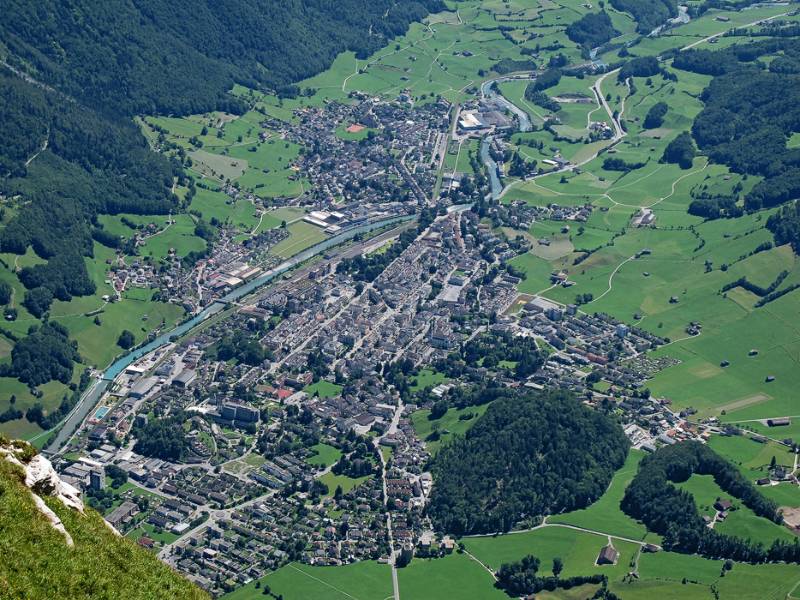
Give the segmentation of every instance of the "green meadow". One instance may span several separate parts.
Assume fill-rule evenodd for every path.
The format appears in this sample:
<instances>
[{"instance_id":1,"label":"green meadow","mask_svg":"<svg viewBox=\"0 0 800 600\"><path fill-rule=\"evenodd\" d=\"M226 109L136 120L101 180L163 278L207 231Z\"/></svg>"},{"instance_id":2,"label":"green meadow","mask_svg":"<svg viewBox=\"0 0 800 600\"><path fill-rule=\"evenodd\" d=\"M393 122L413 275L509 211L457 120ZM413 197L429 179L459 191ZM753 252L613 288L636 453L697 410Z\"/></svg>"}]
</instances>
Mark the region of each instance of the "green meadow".
<instances>
[{"instance_id":1,"label":"green meadow","mask_svg":"<svg viewBox=\"0 0 800 600\"><path fill-rule=\"evenodd\" d=\"M563 523L622 537L653 542L656 536L652 534L647 535L647 530L645 526L629 517L621 511L620 504L626 488L636 474L639 463L644 456L643 451L631 450L624 465L614 476L604 495L586 509L555 515L548 518L548 523Z\"/></svg>"},{"instance_id":2,"label":"green meadow","mask_svg":"<svg viewBox=\"0 0 800 600\"><path fill-rule=\"evenodd\" d=\"M328 496L333 496L338 486L342 488L342 492L346 494L369 479L373 475L369 475L357 478L352 478L345 475L337 475L332 472L328 472L318 479L318 480L328 486Z\"/></svg>"},{"instance_id":3,"label":"green meadow","mask_svg":"<svg viewBox=\"0 0 800 600\"><path fill-rule=\"evenodd\" d=\"M591 161L578 173L540 177L508 188L503 202L521 200L533 205L591 205L595 208L587 224L573 224L567 234L559 234L561 223L537 222L528 234L532 239L550 238L550 247L536 244L530 254L511 261L528 275L518 288L522 293L540 293L561 303L573 302L577 294L591 294L594 298L583 310L605 312L674 342L657 352L677 358L682 362L663 371L647 384L655 394L670 399L677 408L694 407L701 416L721 416L725 419L750 419L793 414L792 376L798 365L800 337L791 323L793 293L763 307L755 307L758 297L738 287L721 294L721 287L743 276L765 288L784 270L790 272L781 288L800 280L796 257L789 246L752 254L758 247L773 238L764 226L767 215L760 213L727 220L705 222L686 213L693 190L728 194L737 183L747 190L755 183L698 157L690 170L658 161L668 141L688 127L703 105L697 97L711 78L675 70L677 83L658 76L634 79L635 95L623 87L618 103L629 134L610 151ZM663 125L657 130L644 130L641 124L650 107L661 100L670 106ZM644 165L627 173L603 170L604 156L611 154L628 162ZM630 219L644 206L656 214L655 228L632 228ZM566 270L575 285L569 288L551 287L549 276L553 270ZM684 330L694 320L703 325L702 335L690 339ZM613 81L606 79L603 90L615 95ZM577 81L570 81L564 90L575 91ZM760 350L756 356L747 356L752 348ZM723 360L731 362L728 368L719 367ZM645 248L651 253L637 256Z\"/></svg>"},{"instance_id":4,"label":"green meadow","mask_svg":"<svg viewBox=\"0 0 800 600\"><path fill-rule=\"evenodd\" d=\"M288 225L289 237L281 241L270 249L270 253L281 258L288 258L326 239L327 236L321 228L303 221L298 221Z\"/></svg>"},{"instance_id":5,"label":"green meadow","mask_svg":"<svg viewBox=\"0 0 800 600\"><path fill-rule=\"evenodd\" d=\"M445 382L447 378L445 374L431 369L421 369L418 374L412 377L411 391L416 391L435 386Z\"/></svg>"},{"instance_id":6,"label":"green meadow","mask_svg":"<svg viewBox=\"0 0 800 600\"><path fill-rule=\"evenodd\" d=\"M316 567L298 563L291 563L224 596L225 600L259 600L265 597L263 590L268 586L275 596L281 594L285 599L300 598L307 600L350 600L357 598L364 600L383 600L392 595L391 569L388 565L370 561L366 561L337 567Z\"/></svg>"},{"instance_id":7,"label":"green meadow","mask_svg":"<svg viewBox=\"0 0 800 600\"><path fill-rule=\"evenodd\" d=\"M310 448L315 454L312 456L307 458L306 462L312 465L320 467L327 467L332 465L338 461L341 456L341 451L334 447L323 443L320 443Z\"/></svg>"},{"instance_id":8,"label":"green meadow","mask_svg":"<svg viewBox=\"0 0 800 600\"><path fill-rule=\"evenodd\" d=\"M717 485L711 475L695 475L677 486L693 494L700 513L713 517L716 512L713 506L717 499L728 499L733 501L733 508L726 519L715 523L714 529L720 533L743 537L762 544L767 547L776 539L791 541L796 538L787 529L753 513L750 509L737 500L732 498Z\"/></svg>"},{"instance_id":9,"label":"green meadow","mask_svg":"<svg viewBox=\"0 0 800 600\"><path fill-rule=\"evenodd\" d=\"M436 452L440 446L455 435L464 434L488 408L488 404L480 406L468 407L461 409L451 408L439 419L430 419L430 410L426 409L416 410L411 416L413 427L419 438L426 441L426 447L432 454ZM434 431L438 435L431 438Z\"/></svg>"},{"instance_id":10,"label":"green meadow","mask_svg":"<svg viewBox=\"0 0 800 600\"><path fill-rule=\"evenodd\" d=\"M508 597L505 593L493 587L493 576L478 563L465 554L453 553L443 558L435 559L414 559L408 566L398 570L398 578L401 597L413 600L426 600L432 598L447 598L456 597L468 600L501 600Z\"/></svg>"},{"instance_id":11,"label":"green meadow","mask_svg":"<svg viewBox=\"0 0 800 600\"><path fill-rule=\"evenodd\" d=\"M308 385L304 390L308 395L313 396L318 395L319 397L328 398L336 396L342 391L343 387L337 384L325 380L321 380L313 384Z\"/></svg>"}]
</instances>

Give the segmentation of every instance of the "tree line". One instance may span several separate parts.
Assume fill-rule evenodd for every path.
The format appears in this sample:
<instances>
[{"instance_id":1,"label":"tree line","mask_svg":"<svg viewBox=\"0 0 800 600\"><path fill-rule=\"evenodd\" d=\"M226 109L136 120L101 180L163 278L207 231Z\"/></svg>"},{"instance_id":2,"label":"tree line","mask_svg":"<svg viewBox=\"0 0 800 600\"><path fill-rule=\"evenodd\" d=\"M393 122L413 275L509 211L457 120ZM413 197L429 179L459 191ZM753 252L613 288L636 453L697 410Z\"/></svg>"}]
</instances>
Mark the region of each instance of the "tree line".
<instances>
[{"instance_id":1,"label":"tree line","mask_svg":"<svg viewBox=\"0 0 800 600\"><path fill-rule=\"evenodd\" d=\"M693 495L672 484L688 480L693 474L713 476L715 482L724 491L740 501L757 515L781 524L782 516L776 503L762 495L741 473L735 466L717 454L708 446L693 440L664 447L642 460L636 476L626 490L620 506L626 514L643 522L649 530L662 535L664 548L673 551L701 555L709 558L724 559L753 563L772 561L800 562L800 541L789 543L777 540L767 549L749 540L719 533L707 527L698 511Z\"/></svg>"},{"instance_id":2,"label":"tree line","mask_svg":"<svg viewBox=\"0 0 800 600\"><path fill-rule=\"evenodd\" d=\"M544 576L539 574L541 561L534 555L527 555L520 560L512 563L503 563L496 574L497 581L495 585L506 592L510 596L515 598L524 597L530 597L543 591L552 592L558 589L567 590L586 584L599 584L600 588L591 598L601 598L605 600L618 600L618 596L607 590L608 580L606 575L599 573L586 576L575 576L567 578L560 577L564 565L560 557L553 558L552 576Z\"/></svg>"},{"instance_id":3,"label":"tree line","mask_svg":"<svg viewBox=\"0 0 800 600\"><path fill-rule=\"evenodd\" d=\"M568 25L565 32L570 40L579 44L584 48L589 49L601 46L619 34L607 13L602 11L595 13L587 13L584 16Z\"/></svg>"}]
</instances>

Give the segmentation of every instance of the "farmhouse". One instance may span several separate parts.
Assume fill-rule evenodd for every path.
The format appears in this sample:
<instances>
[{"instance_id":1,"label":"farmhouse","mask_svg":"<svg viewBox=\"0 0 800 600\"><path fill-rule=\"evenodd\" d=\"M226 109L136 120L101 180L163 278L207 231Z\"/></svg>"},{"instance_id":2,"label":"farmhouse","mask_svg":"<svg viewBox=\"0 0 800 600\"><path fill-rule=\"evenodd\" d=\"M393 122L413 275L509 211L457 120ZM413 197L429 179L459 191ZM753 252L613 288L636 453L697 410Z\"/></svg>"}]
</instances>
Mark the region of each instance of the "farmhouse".
<instances>
[{"instance_id":1,"label":"farmhouse","mask_svg":"<svg viewBox=\"0 0 800 600\"><path fill-rule=\"evenodd\" d=\"M619 551L614 548L612 544L609 543L607 546L603 547L598 556L596 562L597 565L613 565L617 562L619 555Z\"/></svg>"},{"instance_id":2,"label":"farmhouse","mask_svg":"<svg viewBox=\"0 0 800 600\"><path fill-rule=\"evenodd\" d=\"M729 511L732 506L732 501L725 499L719 499L714 503L714 508L721 512Z\"/></svg>"}]
</instances>

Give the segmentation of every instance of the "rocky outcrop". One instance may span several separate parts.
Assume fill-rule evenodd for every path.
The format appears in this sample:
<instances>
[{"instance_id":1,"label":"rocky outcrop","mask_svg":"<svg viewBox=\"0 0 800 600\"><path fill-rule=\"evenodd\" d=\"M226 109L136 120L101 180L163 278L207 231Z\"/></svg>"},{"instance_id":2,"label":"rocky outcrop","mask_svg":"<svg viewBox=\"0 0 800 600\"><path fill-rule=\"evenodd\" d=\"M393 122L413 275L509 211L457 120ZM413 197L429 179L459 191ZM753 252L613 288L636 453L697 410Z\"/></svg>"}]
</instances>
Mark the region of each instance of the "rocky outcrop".
<instances>
[{"instance_id":1,"label":"rocky outcrop","mask_svg":"<svg viewBox=\"0 0 800 600\"><path fill-rule=\"evenodd\" d=\"M58 498L66 506L84 514L84 505L80 493L75 487L61 480L50 461L41 455L36 455L26 466L26 476L25 485L38 495L49 495Z\"/></svg>"}]
</instances>

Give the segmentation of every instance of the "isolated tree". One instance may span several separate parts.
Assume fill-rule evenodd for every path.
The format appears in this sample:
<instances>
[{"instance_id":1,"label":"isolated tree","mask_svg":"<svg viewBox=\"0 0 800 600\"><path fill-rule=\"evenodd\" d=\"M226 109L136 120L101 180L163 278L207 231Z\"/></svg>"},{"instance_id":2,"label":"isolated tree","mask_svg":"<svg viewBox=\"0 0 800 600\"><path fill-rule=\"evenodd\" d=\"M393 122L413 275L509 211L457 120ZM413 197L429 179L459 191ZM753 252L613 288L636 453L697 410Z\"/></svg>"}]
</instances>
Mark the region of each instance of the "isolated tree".
<instances>
[{"instance_id":1,"label":"isolated tree","mask_svg":"<svg viewBox=\"0 0 800 600\"><path fill-rule=\"evenodd\" d=\"M560 574L563 570L563 560L559 557L555 557L553 560L552 572L554 577L558 578Z\"/></svg>"},{"instance_id":2,"label":"isolated tree","mask_svg":"<svg viewBox=\"0 0 800 600\"><path fill-rule=\"evenodd\" d=\"M117 341L117 345L122 348L126 350L131 348L135 343L135 336L131 331L127 330L123 330L120 335Z\"/></svg>"}]
</instances>

